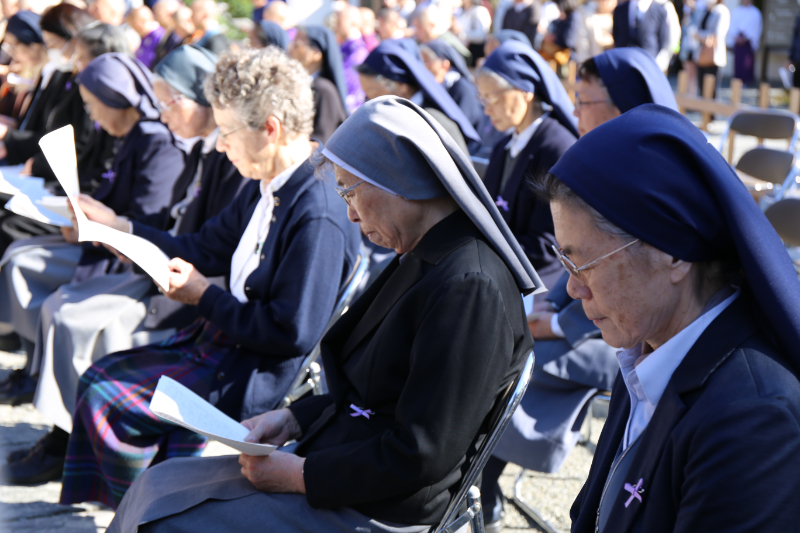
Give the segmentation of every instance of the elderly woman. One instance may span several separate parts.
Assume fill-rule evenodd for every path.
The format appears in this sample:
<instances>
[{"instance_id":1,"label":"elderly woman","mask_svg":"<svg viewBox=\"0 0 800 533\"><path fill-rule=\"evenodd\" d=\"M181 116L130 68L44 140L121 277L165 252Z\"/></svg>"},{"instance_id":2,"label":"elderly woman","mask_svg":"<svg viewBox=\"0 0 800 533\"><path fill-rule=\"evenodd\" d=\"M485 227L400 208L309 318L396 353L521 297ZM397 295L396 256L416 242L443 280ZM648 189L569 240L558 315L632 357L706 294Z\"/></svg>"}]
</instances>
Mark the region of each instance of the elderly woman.
<instances>
[{"instance_id":1,"label":"elderly woman","mask_svg":"<svg viewBox=\"0 0 800 533\"><path fill-rule=\"evenodd\" d=\"M91 62L77 77L80 93L92 119L110 135L119 139L112 166L103 175L103 181L93 194L94 198L119 214L134 218L160 213L169 204L174 184L184 168L184 153L171 132L159 120L158 100L153 91L149 71L135 59L121 54L104 54ZM31 354L41 307L43 300L63 284L116 272L122 267L106 249L93 247L90 243L78 243L76 229L62 228L62 236L44 236L16 241L5 253L0 272L0 323L12 324L14 330L25 342L27 351ZM32 368L16 375L0 393L0 403L13 403L31 400L35 383L28 377Z\"/></svg>"},{"instance_id":2,"label":"elderly woman","mask_svg":"<svg viewBox=\"0 0 800 533\"><path fill-rule=\"evenodd\" d=\"M550 247L554 243L552 218L548 204L536 200L525 179L546 173L575 141L577 136L576 120L572 115L574 108L562 84L550 67L535 51L520 42L511 40L504 43L488 57L477 78L477 87L485 106L484 110L498 131L512 130L512 134L505 137L494 148L484 178L486 187L512 231L548 287L562 275L557 260Z\"/></svg>"},{"instance_id":3,"label":"elderly woman","mask_svg":"<svg viewBox=\"0 0 800 533\"><path fill-rule=\"evenodd\" d=\"M129 490L108 532L217 531L246 532L269 524L269 531L343 531L423 532L440 521L471 460L473 447L485 437L488 415L504 388L516 378L532 345L519 294L541 287L538 277L498 213L467 158L438 123L414 103L392 96L370 101L354 113L330 139L323 153L332 164L351 218L372 241L395 249L399 254L331 330L322 341L322 356L330 391L243 422L250 429L249 440L282 444L294 438L300 441L294 454L276 451L267 457L225 457L172 460L149 471Z\"/></svg>"},{"instance_id":4,"label":"elderly woman","mask_svg":"<svg viewBox=\"0 0 800 533\"><path fill-rule=\"evenodd\" d=\"M789 531L800 521L800 509L795 503L800 484L800 385L797 380L800 363L796 348L800 339L800 284L785 248L732 169L695 126L673 110L651 104L638 107L590 132L571 148L538 186L552 206L557 242L556 252L571 275L568 288L611 346L619 347L620 378L615 381L608 417L587 480L572 509L572 532Z\"/></svg>"},{"instance_id":5,"label":"elderly woman","mask_svg":"<svg viewBox=\"0 0 800 533\"><path fill-rule=\"evenodd\" d=\"M306 161L311 152L309 137L313 115L310 81L302 66L274 47L223 56L205 87L219 131L217 146L250 182L229 207L203 225L198 232L177 237L133 221L132 232L153 242L172 258L169 298L196 307L201 319L159 344L108 355L89 368L80 380L63 477L62 502L100 501L116 508L130 484L150 465L171 457L197 455L203 450L205 438L156 419L146 406L161 375L169 375L238 420L275 407L285 395L306 354L318 343L333 311L337 295L355 263L360 239L333 188L313 176L313 168ZM206 276L223 276L230 278L230 292L209 282ZM91 218L115 226L119 219L97 211Z\"/></svg>"},{"instance_id":6,"label":"elderly woman","mask_svg":"<svg viewBox=\"0 0 800 533\"><path fill-rule=\"evenodd\" d=\"M289 55L300 62L312 78L315 112L313 138L325 143L347 117L346 106L347 88L340 48L333 32L327 28L320 26L306 26L298 29L297 35L289 48Z\"/></svg>"},{"instance_id":7,"label":"elderly woman","mask_svg":"<svg viewBox=\"0 0 800 533\"><path fill-rule=\"evenodd\" d=\"M80 282L63 285L44 301L37 327L36 345L31 364L31 374L40 375L33 405L56 426L42 441L43 445L13 453L3 473L8 482L22 483L61 478L80 376L95 362L106 354L163 340L178 328L187 326L198 317L196 307L175 302L158 293L150 277L133 271L95 277ZM206 220L220 213L233 200L244 184L244 180L224 154L215 150L218 132L209 101L205 99L202 88L205 77L215 72L217 58L211 51L192 45L186 45L175 50L156 66L154 91L160 102L162 120L173 133L184 138L199 138L187 159L184 171L175 184L170 205L159 213L137 218L138 222L156 228L169 228L172 234L181 235L197 232ZM114 219L113 226L127 232L128 220L85 195L81 200L90 214L99 211ZM224 287L224 277L214 281Z\"/></svg>"},{"instance_id":8,"label":"elderly woman","mask_svg":"<svg viewBox=\"0 0 800 533\"><path fill-rule=\"evenodd\" d=\"M503 499L498 480L509 461L530 470L549 473L557 472L579 439L580 428L587 413L587 404L597 392L610 390L619 368L615 350L602 339L601 331L585 314L579 300L572 299L567 292L569 273L565 272L547 294L548 309L530 317L528 324L536 343L536 359L532 381L503 436L483 471L481 492L487 533L502 529ZM655 102L677 111L677 105L668 81L649 54L638 48L622 48L608 51L584 62L581 68L578 102L587 100L587 105L575 109L579 130L584 134L612 118L637 106Z\"/></svg>"},{"instance_id":9,"label":"elderly woman","mask_svg":"<svg viewBox=\"0 0 800 533\"><path fill-rule=\"evenodd\" d=\"M481 148L481 139L469 119L446 91L426 68L421 59L417 59L409 49L409 44L395 41L383 41L357 69L362 87L368 99L386 95L393 95L408 99L429 112L446 130L466 153L473 153Z\"/></svg>"}]
</instances>

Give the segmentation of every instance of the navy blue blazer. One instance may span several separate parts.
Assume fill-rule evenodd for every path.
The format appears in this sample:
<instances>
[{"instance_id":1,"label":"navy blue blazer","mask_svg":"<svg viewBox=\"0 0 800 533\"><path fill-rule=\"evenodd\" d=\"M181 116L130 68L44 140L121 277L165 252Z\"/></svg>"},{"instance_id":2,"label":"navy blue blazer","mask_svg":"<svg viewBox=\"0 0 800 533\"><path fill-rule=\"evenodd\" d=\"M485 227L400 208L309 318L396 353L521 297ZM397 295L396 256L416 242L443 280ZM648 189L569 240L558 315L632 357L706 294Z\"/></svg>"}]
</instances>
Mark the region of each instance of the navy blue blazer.
<instances>
[{"instance_id":1,"label":"navy blue blazer","mask_svg":"<svg viewBox=\"0 0 800 533\"><path fill-rule=\"evenodd\" d=\"M242 304L229 292L215 285L209 286L197 306L200 315L237 343L237 349L228 354L220 366L218 379L222 397L217 404L221 409L236 416L251 373L258 369L270 381L257 388L266 395L242 410L271 409L284 393L302 359L320 339L331 317L338 294L350 273L359 251L360 236L357 226L348 220L346 207L331 184L317 179L313 174L313 166L306 161L276 194L279 200L276 204L269 233L261 251L259 267L245 280L245 292L249 301ZM174 237L167 233L133 222L134 233L153 242L171 257L179 257L192 264L206 277L229 275L231 259L260 198L259 181L250 182L230 206L204 224L197 233Z\"/></svg>"},{"instance_id":2,"label":"navy blue blazer","mask_svg":"<svg viewBox=\"0 0 800 533\"><path fill-rule=\"evenodd\" d=\"M119 214L134 219L148 215L157 214L171 205L174 184L184 170L185 153L174 136L162 122L142 120L124 137L118 147L112 168L102 176L103 180L92 196ZM119 263L113 255L102 247L95 247L90 243L83 243L83 253L71 282L81 282L96 276L130 270L130 266Z\"/></svg>"},{"instance_id":3,"label":"navy blue blazer","mask_svg":"<svg viewBox=\"0 0 800 533\"><path fill-rule=\"evenodd\" d=\"M781 353L758 328L750 297L743 293L703 333L674 373L643 435L624 481L634 485L642 478L641 502L635 499L625 508L631 494L622 488L619 494L606 495L614 500L605 531L617 533L638 532L713 532L794 531L800 521L800 506L796 503L800 488L800 387L795 374L788 369ZM588 479L571 509L572 533L594 532L602 492L610 467L622 440L630 409L629 395L622 379L618 376L614 387L607 421L598 443Z\"/></svg>"},{"instance_id":4,"label":"navy blue blazer","mask_svg":"<svg viewBox=\"0 0 800 533\"><path fill-rule=\"evenodd\" d=\"M615 47L639 47L645 50L655 58L660 51L669 46L669 29L667 25L667 12L665 7L656 1L652 2L648 10L641 21L633 29L630 24L631 18L630 9L637 9L629 0L618 4L613 13L613 23L612 34L614 39Z\"/></svg>"},{"instance_id":5,"label":"navy blue blazer","mask_svg":"<svg viewBox=\"0 0 800 533\"><path fill-rule=\"evenodd\" d=\"M505 148L512 136L505 136L494 148L483 180L491 197L497 201L500 212L535 268L545 273L559 264L550 247L555 242L553 222L549 204L538 200L526 180L546 174L563 154L576 140L575 136L555 119L548 116L540 125L527 145L518 156L514 169L503 191L499 190L505 163L506 152Z\"/></svg>"}]
</instances>

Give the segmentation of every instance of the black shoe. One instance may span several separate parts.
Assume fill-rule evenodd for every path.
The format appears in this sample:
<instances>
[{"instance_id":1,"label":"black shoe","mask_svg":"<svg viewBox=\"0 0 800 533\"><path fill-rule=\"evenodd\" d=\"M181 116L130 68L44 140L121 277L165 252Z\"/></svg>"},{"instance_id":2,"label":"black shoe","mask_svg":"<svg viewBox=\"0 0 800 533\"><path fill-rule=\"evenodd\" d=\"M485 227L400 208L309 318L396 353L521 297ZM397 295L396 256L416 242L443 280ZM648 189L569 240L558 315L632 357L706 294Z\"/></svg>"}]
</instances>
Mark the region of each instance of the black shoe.
<instances>
[{"instance_id":1,"label":"black shoe","mask_svg":"<svg viewBox=\"0 0 800 533\"><path fill-rule=\"evenodd\" d=\"M0 382L0 405L10 405L15 406L32 402L34 397L37 381L26 374L25 369L19 369L11 372L7 379Z\"/></svg>"},{"instance_id":2,"label":"black shoe","mask_svg":"<svg viewBox=\"0 0 800 533\"><path fill-rule=\"evenodd\" d=\"M6 463L10 464L11 463L16 462L20 460L25 458L30 452L30 447L25 449L15 450L7 454L6 459Z\"/></svg>"},{"instance_id":3,"label":"black shoe","mask_svg":"<svg viewBox=\"0 0 800 533\"><path fill-rule=\"evenodd\" d=\"M57 481L61 479L65 460L69 434L59 428L55 429L38 441L27 453L24 457L12 463L4 465L0 468L0 480L6 483L17 485L25 485L45 483L51 481Z\"/></svg>"},{"instance_id":4,"label":"black shoe","mask_svg":"<svg viewBox=\"0 0 800 533\"><path fill-rule=\"evenodd\" d=\"M19 336L16 333L12 332L4 335L0 335L0 351L11 352L15 352L21 349L21 341Z\"/></svg>"}]
</instances>

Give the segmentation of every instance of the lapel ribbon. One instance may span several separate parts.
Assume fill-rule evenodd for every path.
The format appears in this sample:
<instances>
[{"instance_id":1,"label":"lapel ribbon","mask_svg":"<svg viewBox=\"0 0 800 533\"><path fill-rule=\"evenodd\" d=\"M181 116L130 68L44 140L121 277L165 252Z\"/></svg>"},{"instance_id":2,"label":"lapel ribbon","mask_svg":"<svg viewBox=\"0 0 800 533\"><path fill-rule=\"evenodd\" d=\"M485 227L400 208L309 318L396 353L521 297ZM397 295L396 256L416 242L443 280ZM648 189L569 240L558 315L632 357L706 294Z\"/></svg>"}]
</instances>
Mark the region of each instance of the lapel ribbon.
<instances>
[{"instance_id":1,"label":"lapel ribbon","mask_svg":"<svg viewBox=\"0 0 800 533\"><path fill-rule=\"evenodd\" d=\"M367 409L367 410L362 409L358 407L351 403L350 408L356 411L349 416L354 417L363 416L368 419L371 417L368 415L374 414L371 410Z\"/></svg>"},{"instance_id":2,"label":"lapel ribbon","mask_svg":"<svg viewBox=\"0 0 800 533\"><path fill-rule=\"evenodd\" d=\"M624 488L627 491L631 493L631 495L625 503L625 506L627 509L634 499L638 499L641 504L642 500L641 493L645 492L642 488L643 483L643 479L641 477L636 486L632 486L630 483L625 483Z\"/></svg>"}]
</instances>

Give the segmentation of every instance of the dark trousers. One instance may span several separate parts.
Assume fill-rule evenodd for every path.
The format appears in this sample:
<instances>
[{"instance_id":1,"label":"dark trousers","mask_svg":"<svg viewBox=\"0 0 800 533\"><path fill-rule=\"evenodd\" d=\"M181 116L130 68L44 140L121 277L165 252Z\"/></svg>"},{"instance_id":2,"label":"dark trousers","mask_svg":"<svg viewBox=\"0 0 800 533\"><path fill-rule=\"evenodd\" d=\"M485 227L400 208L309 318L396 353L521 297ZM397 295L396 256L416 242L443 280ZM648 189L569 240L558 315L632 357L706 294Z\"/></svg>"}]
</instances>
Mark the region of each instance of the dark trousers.
<instances>
[{"instance_id":1,"label":"dark trousers","mask_svg":"<svg viewBox=\"0 0 800 533\"><path fill-rule=\"evenodd\" d=\"M499 521L502 517L504 500L505 499L499 485L499 479L505 467L508 463L492 456L488 461L482 472L482 479L480 489L483 508L484 520L487 524Z\"/></svg>"},{"instance_id":2,"label":"dark trousers","mask_svg":"<svg viewBox=\"0 0 800 533\"><path fill-rule=\"evenodd\" d=\"M697 74L698 82L698 92L702 97L703 85L703 79L706 74L711 74L718 77L719 66L701 67L698 66L698 76ZM715 85L714 91L711 98L714 98L716 94L716 87L719 83L719 80L717 78L717 85Z\"/></svg>"}]
</instances>

